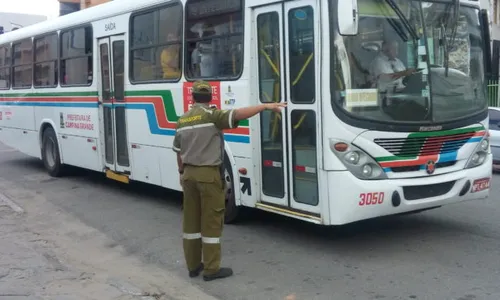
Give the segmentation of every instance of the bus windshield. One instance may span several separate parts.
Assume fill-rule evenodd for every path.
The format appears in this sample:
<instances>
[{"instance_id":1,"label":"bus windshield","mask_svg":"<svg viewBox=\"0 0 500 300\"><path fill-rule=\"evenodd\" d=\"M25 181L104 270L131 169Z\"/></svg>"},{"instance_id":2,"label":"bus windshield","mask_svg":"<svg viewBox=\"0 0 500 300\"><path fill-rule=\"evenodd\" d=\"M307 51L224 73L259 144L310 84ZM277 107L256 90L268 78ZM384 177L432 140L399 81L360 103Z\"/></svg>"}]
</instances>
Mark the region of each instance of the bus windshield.
<instances>
[{"instance_id":1,"label":"bus windshield","mask_svg":"<svg viewBox=\"0 0 500 300\"><path fill-rule=\"evenodd\" d=\"M395 124L438 124L443 122L460 120L485 111L487 104L483 54L484 46L482 38L478 9L458 4L458 1L438 1L359 0L359 33L354 36L342 36L335 30L332 60L334 71L332 75L332 104L345 113L363 120ZM332 15L337 10L332 6Z\"/></svg>"}]
</instances>

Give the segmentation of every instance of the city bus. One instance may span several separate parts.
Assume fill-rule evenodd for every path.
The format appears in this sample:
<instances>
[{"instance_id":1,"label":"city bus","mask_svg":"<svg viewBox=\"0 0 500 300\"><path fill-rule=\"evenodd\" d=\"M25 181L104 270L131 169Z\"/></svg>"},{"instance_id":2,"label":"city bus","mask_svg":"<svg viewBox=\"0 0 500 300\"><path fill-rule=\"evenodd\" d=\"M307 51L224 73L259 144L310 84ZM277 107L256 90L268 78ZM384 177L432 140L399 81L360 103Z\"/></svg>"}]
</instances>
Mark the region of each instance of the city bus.
<instances>
[{"instance_id":1,"label":"city bus","mask_svg":"<svg viewBox=\"0 0 500 300\"><path fill-rule=\"evenodd\" d=\"M322 225L340 225L377 217L418 212L460 202L488 198L492 161L489 143L486 86L490 55L488 14L475 0L247 0L116 0L0 35L0 141L30 156L40 158L51 177L63 176L70 166L101 172L111 179L126 183L137 181L182 192L173 145L177 119L192 106L192 82L203 79L212 85L212 105L224 110L271 102L287 102L287 108L280 113L266 111L224 132L224 173L226 184L226 223L237 222L245 208L258 209Z\"/></svg>"}]
</instances>

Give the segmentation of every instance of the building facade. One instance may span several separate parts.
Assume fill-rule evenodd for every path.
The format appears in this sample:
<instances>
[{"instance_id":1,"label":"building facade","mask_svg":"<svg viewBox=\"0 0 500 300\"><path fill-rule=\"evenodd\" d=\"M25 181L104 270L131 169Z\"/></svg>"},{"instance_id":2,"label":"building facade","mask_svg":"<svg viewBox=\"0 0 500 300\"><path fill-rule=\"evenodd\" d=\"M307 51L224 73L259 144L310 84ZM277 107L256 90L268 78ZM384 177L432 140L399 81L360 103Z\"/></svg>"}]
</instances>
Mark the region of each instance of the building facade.
<instances>
[{"instance_id":1,"label":"building facade","mask_svg":"<svg viewBox=\"0 0 500 300\"><path fill-rule=\"evenodd\" d=\"M47 16L40 15L24 14L16 13L0 12L0 33L4 33L44 21L48 19Z\"/></svg>"},{"instance_id":2,"label":"building facade","mask_svg":"<svg viewBox=\"0 0 500 300\"><path fill-rule=\"evenodd\" d=\"M87 8L108 2L114 0L58 0L60 4L60 14L61 16Z\"/></svg>"}]
</instances>

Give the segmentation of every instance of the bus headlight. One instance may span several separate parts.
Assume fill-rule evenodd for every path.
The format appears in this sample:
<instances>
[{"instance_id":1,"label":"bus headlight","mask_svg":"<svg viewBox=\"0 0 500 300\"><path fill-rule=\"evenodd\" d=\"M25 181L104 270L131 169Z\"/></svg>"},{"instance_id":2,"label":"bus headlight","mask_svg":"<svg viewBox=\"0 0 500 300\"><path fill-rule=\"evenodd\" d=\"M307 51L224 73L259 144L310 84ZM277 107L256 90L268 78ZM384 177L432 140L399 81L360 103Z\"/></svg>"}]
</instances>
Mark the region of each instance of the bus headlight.
<instances>
[{"instance_id":1,"label":"bus headlight","mask_svg":"<svg viewBox=\"0 0 500 300\"><path fill-rule=\"evenodd\" d=\"M466 169L469 168L473 168L482 165L486 160L488 153L490 152L489 135L486 135L476 148L469 159L465 167Z\"/></svg>"},{"instance_id":2,"label":"bus headlight","mask_svg":"<svg viewBox=\"0 0 500 300\"><path fill-rule=\"evenodd\" d=\"M378 163L369 155L358 147L340 140L330 139L330 149L342 162L351 173L358 178L367 180L388 179L385 173Z\"/></svg>"}]
</instances>

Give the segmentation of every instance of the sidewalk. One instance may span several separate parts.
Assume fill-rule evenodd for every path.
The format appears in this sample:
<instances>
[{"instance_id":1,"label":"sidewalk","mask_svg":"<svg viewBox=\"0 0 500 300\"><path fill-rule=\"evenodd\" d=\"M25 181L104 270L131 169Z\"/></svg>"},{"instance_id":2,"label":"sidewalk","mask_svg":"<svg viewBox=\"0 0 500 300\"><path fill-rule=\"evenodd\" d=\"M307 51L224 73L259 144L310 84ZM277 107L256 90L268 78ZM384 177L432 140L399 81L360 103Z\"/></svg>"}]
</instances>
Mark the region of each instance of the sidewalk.
<instances>
[{"instance_id":1,"label":"sidewalk","mask_svg":"<svg viewBox=\"0 0 500 300\"><path fill-rule=\"evenodd\" d=\"M217 299L204 293L187 280L153 265L148 265L129 255L100 232L87 226L74 217L60 210L40 196L30 191L16 187L15 183L0 179L0 299L5 300L37 299L64 300L90 299L103 300L126 300L130 299L151 300L165 299L214 300Z\"/></svg>"}]
</instances>

